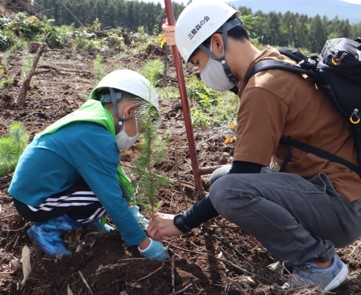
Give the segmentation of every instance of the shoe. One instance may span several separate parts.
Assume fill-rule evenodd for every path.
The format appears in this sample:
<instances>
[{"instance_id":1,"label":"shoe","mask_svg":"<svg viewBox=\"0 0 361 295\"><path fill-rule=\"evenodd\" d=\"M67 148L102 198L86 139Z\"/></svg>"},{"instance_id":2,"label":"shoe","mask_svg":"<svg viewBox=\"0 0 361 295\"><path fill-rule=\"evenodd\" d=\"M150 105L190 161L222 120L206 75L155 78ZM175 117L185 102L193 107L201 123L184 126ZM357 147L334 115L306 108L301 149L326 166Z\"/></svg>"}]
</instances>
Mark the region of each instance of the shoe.
<instances>
[{"instance_id":1,"label":"shoe","mask_svg":"<svg viewBox=\"0 0 361 295\"><path fill-rule=\"evenodd\" d=\"M64 233L79 228L81 224L67 216L68 215L64 215L59 217L42 222L37 222L32 225L27 232L28 236L47 254L51 256L60 257L71 254L71 253L64 245L61 236Z\"/></svg>"},{"instance_id":2,"label":"shoe","mask_svg":"<svg viewBox=\"0 0 361 295\"><path fill-rule=\"evenodd\" d=\"M318 266L312 262L308 262L301 266L295 266L289 282L285 283L282 288L285 289L291 289L303 287L316 287L321 291L325 293L337 287L343 283L346 279L348 275L348 268L336 253L333 258L330 266L323 268Z\"/></svg>"}]
</instances>

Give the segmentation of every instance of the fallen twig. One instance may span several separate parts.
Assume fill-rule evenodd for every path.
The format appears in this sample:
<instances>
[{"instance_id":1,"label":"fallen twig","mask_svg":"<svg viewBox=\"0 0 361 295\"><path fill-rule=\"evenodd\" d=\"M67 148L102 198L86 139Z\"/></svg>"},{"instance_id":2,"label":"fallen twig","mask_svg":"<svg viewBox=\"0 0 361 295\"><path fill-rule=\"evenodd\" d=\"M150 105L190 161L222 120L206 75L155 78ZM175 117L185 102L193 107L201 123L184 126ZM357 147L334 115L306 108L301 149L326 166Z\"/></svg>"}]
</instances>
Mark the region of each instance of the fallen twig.
<instances>
[{"instance_id":1,"label":"fallen twig","mask_svg":"<svg viewBox=\"0 0 361 295\"><path fill-rule=\"evenodd\" d=\"M151 276L163 268L164 264L163 262L162 265L154 271L144 277L137 280L138 282L147 278Z\"/></svg>"},{"instance_id":2,"label":"fallen twig","mask_svg":"<svg viewBox=\"0 0 361 295\"><path fill-rule=\"evenodd\" d=\"M361 241L359 241L355 246L354 248L349 255L352 255L361 245Z\"/></svg>"},{"instance_id":3,"label":"fallen twig","mask_svg":"<svg viewBox=\"0 0 361 295\"><path fill-rule=\"evenodd\" d=\"M242 287L238 282L228 277L226 277L226 280L238 290L242 295L246 295L248 294Z\"/></svg>"},{"instance_id":4,"label":"fallen twig","mask_svg":"<svg viewBox=\"0 0 361 295\"><path fill-rule=\"evenodd\" d=\"M251 262L250 262L248 258L232 246L221 238L214 234L212 234L207 236L212 237L218 240L225 246L233 250L236 254L247 262L252 269L252 271L255 271L255 265Z\"/></svg>"},{"instance_id":5,"label":"fallen twig","mask_svg":"<svg viewBox=\"0 0 361 295\"><path fill-rule=\"evenodd\" d=\"M14 244L13 243L12 249L14 249L18 242L20 237L20 234L18 234ZM5 250L6 250L8 245L10 245L10 243L6 245Z\"/></svg>"},{"instance_id":6,"label":"fallen twig","mask_svg":"<svg viewBox=\"0 0 361 295\"><path fill-rule=\"evenodd\" d=\"M173 256L169 257L171 265L171 280L172 290L172 294L176 293L175 292L175 266L174 261L175 263L175 259L174 254Z\"/></svg>"},{"instance_id":7,"label":"fallen twig","mask_svg":"<svg viewBox=\"0 0 361 295\"><path fill-rule=\"evenodd\" d=\"M0 221L4 219L6 219L10 217L17 216L19 216L19 214L17 213L13 214L11 214L6 216L0 217Z\"/></svg>"},{"instance_id":8,"label":"fallen twig","mask_svg":"<svg viewBox=\"0 0 361 295\"><path fill-rule=\"evenodd\" d=\"M258 274L254 272L249 271L237 265L232 262L222 258L219 258L207 252L202 252L191 250L186 249L184 248L178 247L168 242L168 244L174 248L184 251L201 255L207 256L215 260L217 260L227 264L230 265L236 269L240 270L240 271L250 275L258 276L259 277L263 280L271 284L275 283L267 279L262 275Z\"/></svg>"},{"instance_id":9,"label":"fallen twig","mask_svg":"<svg viewBox=\"0 0 361 295\"><path fill-rule=\"evenodd\" d=\"M94 295L94 293L86 280L83 275L81 271L78 271L79 274L83 282L89 291L91 295Z\"/></svg>"},{"instance_id":10,"label":"fallen twig","mask_svg":"<svg viewBox=\"0 0 361 295\"><path fill-rule=\"evenodd\" d=\"M106 272L110 271L114 271L114 269L126 266L129 263L115 263L117 264L105 265L99 265L95 272L97 276L98 275L99 275Z\"/></svg>"},{"instance_id":11,"label":"fallen twig","mask_svg":"<svg viewBox=\"0 0 361 295\"><path fill-rule=\"evenodd\" d=\"M53 66L45 65L40 65L36 68L39 69L35 72L40 74L44 72L45 73L53 70L60 74L68 74L70 73L74 74L91 75L91 72L89 71L73 69L59 68ZM87 83L92 83L88 81L87 81ZM41 72L41 69L45 69L43 70Z\"/></svg>"},{"instance_id":12,"label":"fallen twig","mask_svg":"<svg viewBox=\"0 0 361 295\"><path fill-rule=\"evenodd\" d=\"M5 230L8 232L16 232L21 231L27 227L28 226L28 222L22 227L17 229L11 230Z\"/></svg>"},{"instance_id":13,"label":"fallen twig","mask_svg":"<svg viewBox=\"0 0 361 295\"><path fill-rule=\"evenodd\" d=\"M120 261L126 261L141 260L149 260L146 258L139 257L135 257L133 258L128 258L118 260Z\"/></svg>"},{"instance_id":14,"label":"fallen twig","mask_svg":"<svg viewBox=\"0 0 361 295\"><path fill-rule=\"evenodd\" d=\"M5 195L1 195L1 198L10 200L11 199L13 198Z\"/></svg>"},{"instance_id":15,"label":"fallen twig","mask_svg":"<svg viewBox=\"0 0 361 295\"><path fill-rule=\"evenodd\" d=\"M193 190L195 190L195 186L187 182L180 180L180 182L178 182L186 188Z\"/></svg>"},{"instance_id":16,"label":"fallen twig","mask_svg":"<svg viewBox=\"0 0 361 295\"><path fill-rule=\"evenodd\" d=\"M172 295L182 294L184 292L189 288L193 286L193 284L191 283L189 284L185 287L182 289L172 293Z\"/></svg>"},{"instance_id":17,"label":"fallen twig","mask_svg":"<svg viewBox=\"0 0 361 295\"><path fill-rule=\"evenodd\" d=\"M14 271L10 272L0 272L0 274L4 274L13 275L14 273Z\"/></svg>"},{"instance_id":18,"label":"fallen twig","mask_svg":"<svg viewBox=\"0 0 361 295\"><path fill-rule=\"evenodd\" d=\"M188 207L187 202L187 198L184 191L183 187L182 187L179 175L179 171L178 156L178 144L176 144L174 152L175 158L175 164L176 172L177 182L182 195L183 203L184 201L185 209L189 208Z\"/></svg>"}]
</instances>

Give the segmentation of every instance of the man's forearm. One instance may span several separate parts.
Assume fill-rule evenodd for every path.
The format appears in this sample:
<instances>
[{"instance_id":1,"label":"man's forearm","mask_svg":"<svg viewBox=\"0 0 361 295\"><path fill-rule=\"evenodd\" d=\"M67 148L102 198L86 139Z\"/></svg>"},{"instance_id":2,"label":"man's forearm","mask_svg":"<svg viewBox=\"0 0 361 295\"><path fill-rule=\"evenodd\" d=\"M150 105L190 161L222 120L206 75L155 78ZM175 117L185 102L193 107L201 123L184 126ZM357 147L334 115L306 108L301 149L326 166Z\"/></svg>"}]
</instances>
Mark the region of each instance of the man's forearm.
<instances>
[{"instance_id":1,"label":"man's forearm","mask_svg":"<svg viewBox=\"0 0 361 295\"><path fill-rule=\"evenodd\" d=\"M184 233L189 231L193 228L197 227L201 224L219 215L213 206L208 196L204 197L204 198L182 213L177 215L175 219L175 225Z\"/></svg>"}]
</instances>

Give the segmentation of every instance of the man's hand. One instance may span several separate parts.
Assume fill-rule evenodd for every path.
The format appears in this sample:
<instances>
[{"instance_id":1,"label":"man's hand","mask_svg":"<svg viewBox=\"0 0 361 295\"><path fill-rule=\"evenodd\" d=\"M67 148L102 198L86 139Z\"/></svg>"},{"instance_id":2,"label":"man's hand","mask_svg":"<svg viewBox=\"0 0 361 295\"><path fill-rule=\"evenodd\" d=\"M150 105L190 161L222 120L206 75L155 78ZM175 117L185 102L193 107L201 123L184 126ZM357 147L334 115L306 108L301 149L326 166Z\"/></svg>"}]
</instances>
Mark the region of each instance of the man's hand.
<instances>
[{"instance_id":1,"label":"man's hand","mask_svg":"<svg viewBox=\"0 0 361 295\"><path fill-rule=\"evenodd\" d=\"M163 24L162 25L162 29L164 32L164 36L165 34L166 41L169 46L176 45L175 40L175 26L170 26L166 23L165 23Z\"/></svg>"},{"instance_id":2,"label":"man's hand","mask_svg":"<svg viewBox=\"0 0 361 295\"><path fill-rule=\"evenodd\" d=\"M139 211L139 207L135 205L131 205L133 206L129 206L129 208L135 218L140 225L144 230L147 230L149 223L149 222Z\"/></svg>"},{"instance_id":3,"label":"man's hand","mask_svg":"<svg viewBox=\"0 0 361 295\"><path fill-rule=\"evenodd\" d=\"M165 236L175 236L180 235L183 233L173 224L174 215L161 213L157 213L154 218L150 221L147 231L150 237L154 238L153 239L161 241Z\"/></svg>"},{"instance_id":4,"label":"man's hand","mask_svg":"<svg viewBox=\"0 0 361 295\"><path fill-rule=\"evenodd\" d=\"M165 250L163 246L160 242L152 240L151 238L146 238L143 242L138 245L138 249L143 256L151 260L157 260L164 261L167 259L167 255ZM145 248L144 247L143 249L144 245L148 245Z\"/></svg>"}]
</instances>

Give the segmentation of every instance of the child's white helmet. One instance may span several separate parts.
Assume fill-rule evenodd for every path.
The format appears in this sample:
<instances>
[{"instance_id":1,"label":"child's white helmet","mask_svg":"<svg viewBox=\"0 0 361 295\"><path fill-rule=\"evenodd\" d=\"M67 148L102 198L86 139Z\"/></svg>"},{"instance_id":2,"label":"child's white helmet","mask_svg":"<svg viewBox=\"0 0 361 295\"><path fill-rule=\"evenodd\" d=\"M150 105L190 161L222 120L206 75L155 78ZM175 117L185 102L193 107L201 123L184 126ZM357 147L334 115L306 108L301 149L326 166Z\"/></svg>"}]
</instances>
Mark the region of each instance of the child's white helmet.
<instances>
[{"instance_id":1,"label":"child's white helmet","mask_svg":"<svg viewBox=\"0 0 361 295\"><path fill-rule=\"evenodd\" d=\"M90 99L101 100L100 94L102 89L107 88L115 89L129 93L153 106L157 111L160 115L158 96L152 84L142 75L134 71L126 69L116 70L106 75L91 92L89 96Z\"/></svg>"}]
</instances>

